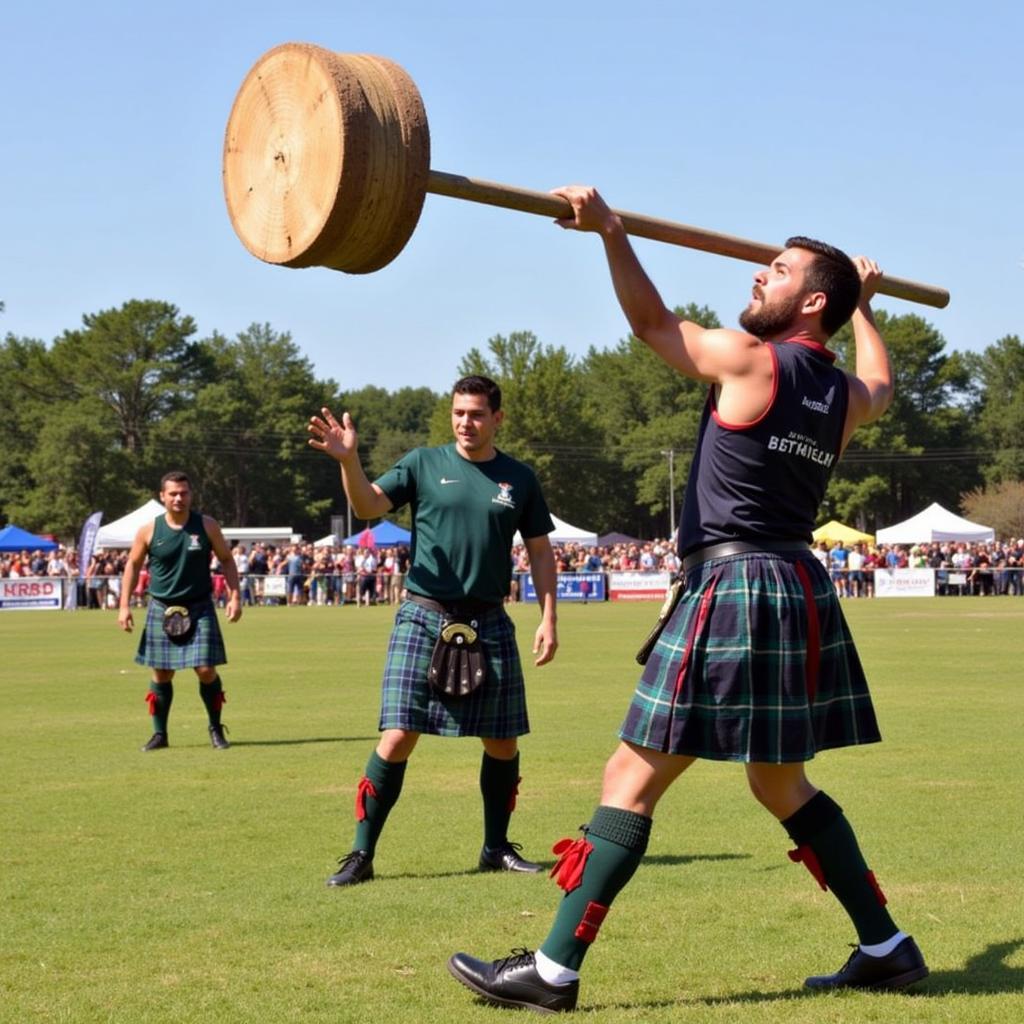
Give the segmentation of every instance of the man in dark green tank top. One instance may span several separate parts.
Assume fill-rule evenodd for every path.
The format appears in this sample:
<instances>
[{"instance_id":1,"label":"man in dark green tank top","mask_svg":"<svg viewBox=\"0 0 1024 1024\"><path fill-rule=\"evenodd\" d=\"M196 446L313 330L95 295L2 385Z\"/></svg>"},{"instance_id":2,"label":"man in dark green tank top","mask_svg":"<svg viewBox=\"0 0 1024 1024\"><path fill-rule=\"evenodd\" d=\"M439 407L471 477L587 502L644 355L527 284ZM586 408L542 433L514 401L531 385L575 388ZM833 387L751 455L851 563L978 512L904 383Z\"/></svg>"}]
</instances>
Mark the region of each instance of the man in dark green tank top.
<instances>
[{"instance_id":1,"label":"man in dark green tank top","mask_svg":"<svg viewBox=\"0 0 1024 1024\"><path fill-rule=\"evenodd\" d=\"M129 601L139 574L148 557L150 575L147 617L135 661L152 668L152 678L147 696L154 731L143 752L168 747L167 722L173 697L173 676L177 669L193 667L198 677L200 694L208 714L210 739L214 750L230 747L220 716L225 697L217 666L227 662L224 646L212 599L211 552L220 563L228 588L227 618L233 623L242 616L237 568L217 520L191 510L192 494L189 478L181 471L167 473L161 480L160 500L167 511L139 529L128 557L121 588L119 627L130 633L134 625Z\"/></svg>"},{"instance_id":2,"label":"man in dark green tank top","mask_svg":"<svg viewBox=\"0 0 1024 1024\"><path fill-rule=\"evenodd\" d=\"M480 737L483 745L480 785L484 808L484 840L478 863L480 870L537 873L541 867L523 858L506 834L520 782L517 738L528 731L524 681L512 622L503 605L510 591L512 541L518 530L527 548L541 614L533 645L537 666L550 661L556 651L556 571L548 535L554 527L533 470L495 448L495 435L503 416L499 385L485 377L471 376L458 381L453 388L451 420L455 443L412 450L374 483L366 477L359 460L355 428L347 412L339 422L328 409L310 419L310 445L337 459L348 500L359 518L372 519L408 503L413 511L413 528L406 598L397 612L384 673L378 744L357 787L355 843L327 884L335 888L372 880L376 842L402 787L406 764L421 734ZM432 655L449 614L471 624L486 660L486 679L470 692L452 696L427 679Z\"/></svg>"}]
</instances>

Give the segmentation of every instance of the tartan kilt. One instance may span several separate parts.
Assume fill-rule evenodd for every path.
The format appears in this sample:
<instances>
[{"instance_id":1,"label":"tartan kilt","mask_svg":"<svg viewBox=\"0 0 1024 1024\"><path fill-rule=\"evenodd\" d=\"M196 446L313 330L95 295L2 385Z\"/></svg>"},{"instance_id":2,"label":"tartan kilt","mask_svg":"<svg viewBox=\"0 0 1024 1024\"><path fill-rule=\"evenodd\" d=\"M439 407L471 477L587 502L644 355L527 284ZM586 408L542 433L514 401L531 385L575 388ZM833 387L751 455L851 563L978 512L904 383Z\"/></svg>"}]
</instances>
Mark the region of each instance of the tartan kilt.
<instances>
[{"instance_id":1,"label":"tartan kilt","mask_svg":"<svg viewBox=\"0 0 1024 1024\"><path fill-rule=\"evenodd\" d=\"M135 658L136 663L159 669L170 670L216 666L228 662L213 600L190 605L195 625L189 637L184 641L172 639L163 630L164 609L177 603L170 600L166 602L150 597L146 619Z\"/></svg>"},{"instance_id":2,"label":"tartan kilt","mask_svg":"<svg viewBox=\"0 0 1024 1024\"><path fill-rule=\"evenodd\" d=\"M876 742L881 738L863 670L828 572L810 554L793 556L760 552L707 561L689 572L684 593L649 658L619 734L621 739L642 747L714 760L779 763L809 761L818 750Z\"/></svg>"},{"instance_id":3,"label":"tartan kilt","mask_svg":"<svg viewBox=\"0 0 1024 1024\"><path fill-rule=\"evenodd\" d=\"M475 736L498 739L517 737L529 732L524 680L512 621L501 606L477 616L478 630L487 665L487 678L475 691L463 697L450 697L437 693L429 683L427 676L431 655L440 629L441 613L406 600L399 606L389 643L383 678L379 730L399 729L441 736Z\"/></svg>"}]
</instances>

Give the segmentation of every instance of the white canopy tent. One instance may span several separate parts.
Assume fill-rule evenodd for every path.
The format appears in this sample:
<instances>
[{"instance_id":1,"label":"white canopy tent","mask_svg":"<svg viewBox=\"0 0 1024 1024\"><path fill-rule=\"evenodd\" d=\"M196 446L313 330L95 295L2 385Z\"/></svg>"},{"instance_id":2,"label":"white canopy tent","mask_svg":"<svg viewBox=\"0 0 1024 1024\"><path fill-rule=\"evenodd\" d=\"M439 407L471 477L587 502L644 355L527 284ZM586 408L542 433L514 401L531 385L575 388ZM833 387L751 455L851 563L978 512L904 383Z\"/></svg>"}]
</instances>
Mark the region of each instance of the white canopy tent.
<instances>
[{"instance_id":1,"label":"white canopy tent","mask_svg":"<svg viewBox=\"0 0 1024 1024\"><path fill-rule=\"evenodd\" d=\"M918 514L904 521L877 531L876 542L880 544L909 544L927 542L959 541L970 542L986 542L995 540L995 532L993 528L972 522L949 511L937 503L933 503Z\"/></svg>"},{"instance_id":2,"label":"white canopy tent","mask_svg":"<svg viewBox=\"0 0 1024 1024\"><path fill-rule=\"evenodd\" d=\"M597 542L597 533L571 525L552 514L551 518L555 529L547 536L552 543L575 543L587 546L595 546ZM514 543L519 544L523 543L521 534L517 531L514 537Z\"/></svg>"},{"instance_id":3,"label":"white canopy tent","mask_svg":"<svg viewBox=\"0 0 1024 1024\"><path fill-rule=\"evenodd\" d=\"M95 549L124 548L131 547L139 528L165 512L164 506L153 498L143 505L118 519L100 527L95 538Z\"/></svg>"}]
</instances>

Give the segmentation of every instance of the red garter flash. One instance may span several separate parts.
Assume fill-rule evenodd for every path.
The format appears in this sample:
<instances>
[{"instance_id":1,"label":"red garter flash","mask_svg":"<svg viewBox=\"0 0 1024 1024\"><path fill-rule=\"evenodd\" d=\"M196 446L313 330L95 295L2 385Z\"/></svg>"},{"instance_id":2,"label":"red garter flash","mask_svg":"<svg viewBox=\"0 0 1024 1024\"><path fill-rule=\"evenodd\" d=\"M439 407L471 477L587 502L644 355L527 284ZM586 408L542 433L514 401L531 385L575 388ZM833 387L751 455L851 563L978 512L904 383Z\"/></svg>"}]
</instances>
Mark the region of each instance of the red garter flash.
<instances>
[{"instance_id":1,"label":"red garter flash","mask_svg":"<svg viewBox=\"0 0 1024 1024\"><path fill-rule=\"evenodd\" d=\"M802 845L795 850L788 851L788 857L795 863L803 863L822 889L827 891L827 886L824 875L819 862L812 848L806 845Z\"/></svg>"},{"instance_id":2,"label":"red garter flash","mask_svg":"<svg viewBox=\"0 0 1024 1024\"><path fill-rule=\"evenodd\" d=\"M226 692L222 691L214 696L214 708L216 711L220 711L226 703Z\"/></svg>"},{"instance_id":3,"label":"red garter flash","mask_svg":"<svg viewBox=\"0 0 1024 1024\"><path fill-rule=\"evenodd\" d=\"M588 903L582 919L574 933L575 937L590 944L596 939L598 931L609 910L609 906L606 906L592 901Z\"/></svg>"},{"instance_id":4,"label":"red garter flash","mask_svg":"<svg viewBox=\"0 0 1024 1024\"><path fill-rule=\"evenodd\" d=\"M370 779L364 776L360 780L357 789L355 804L355 815L357 822L362 822L366 817L366 808L365 803L367 796L376 799L377 793L373 784Z\"/></svg>"},{"instance_id":5,"label":"red garter flash","mask_svg":"<svg viewBox=\"0 0 1024 1024\"><path fill-rule=\"evenodd\" d=\"M887 899L875 877L874 873L869 870L866 874L866 879L873 890L880 905L884 907L887 903Z\"/></svg>"},{"instance_id":6,"label":"red garter flash","mask_svg":"<svg viewBox=\"0 0 1024 1024\"><path fill-rule=\"evenodd\" d=\"M157 694L152 691L148 691L145 697L145 700L148 705L148 711L151 716L156 716L158 708L158 703L159 699Z\"/></svg>"},{"instance_id":7,"label":"red garter flash","mask_svg":"<svg viewBox=\"0 0 1024 1024\"><path fill-rule=\"evenodd\" d=\"M564 838L555 843L551 851L560 856L549 874L564 891L568 894L581 885L586 862L594 846L583 837L574 840Z\"/></svg>"},{"instance_id":8,"label":"red garter flash","mask_svg":"<svg viewBox=\"0 0 1024 1024\"><path fill-rule=\"evenodd\" d=\"M515 784L510 795L507 806L507 812L511 814L515 810L519 793L519 785L522 780L521 776L516 779Z\"/></svg>"}]
</instances>

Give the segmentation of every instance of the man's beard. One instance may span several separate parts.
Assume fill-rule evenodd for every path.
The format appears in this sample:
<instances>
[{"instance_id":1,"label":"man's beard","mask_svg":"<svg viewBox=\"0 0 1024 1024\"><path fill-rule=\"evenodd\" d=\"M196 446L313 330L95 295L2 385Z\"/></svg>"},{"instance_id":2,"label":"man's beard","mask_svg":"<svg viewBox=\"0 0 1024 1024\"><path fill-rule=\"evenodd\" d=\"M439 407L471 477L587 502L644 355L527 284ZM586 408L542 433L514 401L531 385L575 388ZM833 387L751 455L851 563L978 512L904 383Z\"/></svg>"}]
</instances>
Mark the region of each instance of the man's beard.
<instances>
[{"instance_id":1,"label":"man's beard","mask_svg":"<svg viewBox=\"0 0 1024 1024\"><path fill-rule=\"evenodd\" d=\"M739 323L742 328L754 336L761 338L771 337L783 333L792 326L803 297L794 297L771 307L762 300L761 309L754 310L748 306L740 314Z\"/></svg>"}]
</instances>

